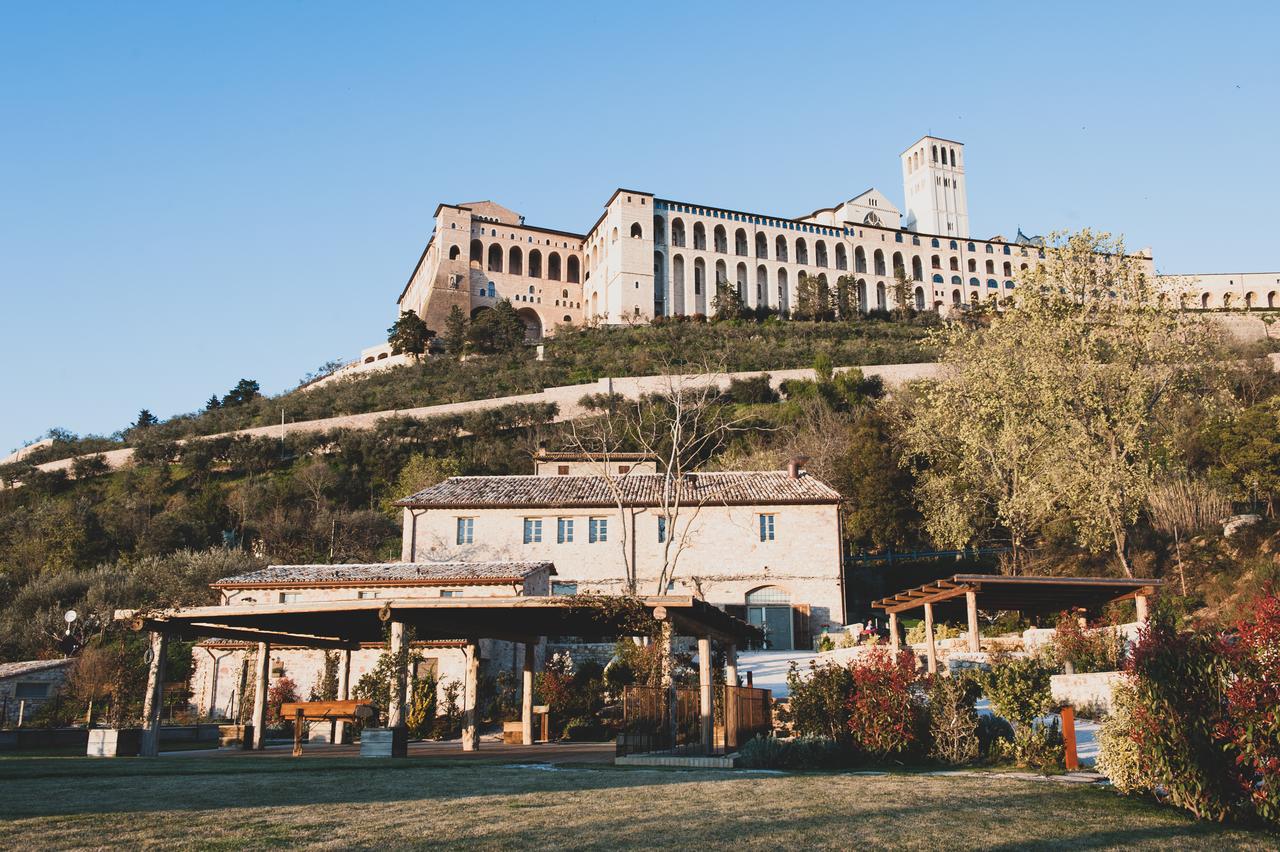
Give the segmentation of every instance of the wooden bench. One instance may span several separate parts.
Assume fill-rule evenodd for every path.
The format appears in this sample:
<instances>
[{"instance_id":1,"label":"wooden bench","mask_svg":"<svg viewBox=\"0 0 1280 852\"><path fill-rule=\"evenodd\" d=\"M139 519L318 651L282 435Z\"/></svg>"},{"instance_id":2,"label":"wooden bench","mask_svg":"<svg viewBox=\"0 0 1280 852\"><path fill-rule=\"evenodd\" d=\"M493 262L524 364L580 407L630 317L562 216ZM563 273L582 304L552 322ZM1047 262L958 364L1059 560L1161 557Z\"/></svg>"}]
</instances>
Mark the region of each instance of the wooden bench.
<instances>
[{"instance_id":1,"label":"wooden bench","mask_svg":"<svg viewBox=\"0 0 1280 852\"><path fill-rule=\"evenodd\" d=\"M315 721L335 721L355 722L361 720L375 720L378 714L377 708L372 704L351 700L338 700L334 701L304 702L286 702L281 705L281 718L294 720L294 741L293 756L302 756L302 731L305 723Z\"/></svg>"},{"instance_id":2,"label":"wooden bench","mask_svg":"<svg viewBox=\"0 0 1280 852\"><path fill-rule=\"evenodd\" d=\"M548 705L534 705L532 723L534 743L548 742L550 729L550 714ZM517 720L503 722L503 743L508 744L523 744L523 721Z\"/></svg>"}]
</instances>

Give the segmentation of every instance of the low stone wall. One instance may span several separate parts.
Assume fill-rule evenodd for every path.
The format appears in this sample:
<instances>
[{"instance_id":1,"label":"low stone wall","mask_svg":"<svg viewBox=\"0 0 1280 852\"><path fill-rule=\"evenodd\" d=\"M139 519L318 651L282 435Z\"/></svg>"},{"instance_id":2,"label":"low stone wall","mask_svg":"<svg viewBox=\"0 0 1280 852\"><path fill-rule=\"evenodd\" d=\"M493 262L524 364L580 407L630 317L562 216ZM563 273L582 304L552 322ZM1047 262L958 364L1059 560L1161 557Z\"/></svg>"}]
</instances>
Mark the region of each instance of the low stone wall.
<instances>
[{"instance_id":1,"label":"low stone wall","mask_svg":"<svg viewBox=\"0 0 1280 852\"><path fill-rule=\"evenodd\" d=\"M1050 679L1050 687L1054 701L1061 705L1071 705L1078 713L1099 714L1110 714L1114 708L1114 689L1123 679L1123 673L1117 671L1092 673L1052 675Z\"/></svg>"}]
</instances>

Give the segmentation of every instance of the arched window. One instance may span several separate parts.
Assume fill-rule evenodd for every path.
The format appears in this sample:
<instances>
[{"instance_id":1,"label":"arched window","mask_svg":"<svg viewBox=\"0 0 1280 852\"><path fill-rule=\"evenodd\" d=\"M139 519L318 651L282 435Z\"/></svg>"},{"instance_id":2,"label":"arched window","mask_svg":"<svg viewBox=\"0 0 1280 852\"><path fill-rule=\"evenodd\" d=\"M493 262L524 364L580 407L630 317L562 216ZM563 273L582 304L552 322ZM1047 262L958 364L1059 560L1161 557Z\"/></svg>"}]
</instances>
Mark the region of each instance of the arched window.
<instances>
[{"instance_id":1,"label":"arched window","mask_svg":"<svg viewBox=\"0 0 1280 852\"><path fill-rule=\"evenodd\" d=\"M864 250L861 246L856 246L854 253L854 271L857 273L866 273L866 258Z\"/></svg>"},{"instance_id":2,"label":"arched window","mask_svg":"<svg viewBox=\"0 0 1280 852\"><path fill-rule=\"evenodd\" d=\"M936 248L940 248L940 241L936 238L931 239L931 247Z\"/></svg>"},{"instance_id":3,"label":"arched window","mask_svg":"<svg viewBox=\"0 0 1280 852\"><path fill-rule=\"evenodd\" d=\"M460 254L460 246L454 245L450 247L448 255L449 260L454 260L458 258Z\"/></svg>"},{"instance_id":4,"label":"arched window","mask_svg":"<svg viewBox=\"0 0 1280 852\"><path fill-rule=\"evenodd\" d=\"M952 290L952 305L961 305L961 294L960 290Z\"/></svg>"},{"instance_id":5,"label":"arched window","mask_svg":"<svg viewBox=\"0 0 1280 852\"><path fill-rule=\"evenodd\" d=\"M580 270L578 257L574 255L569 255L567 262L567 281L570 283L579 283Z\"/></svg>"},{"instance_id":6,"label":"arched window","mask_svg":"<svg viewBox=\"0 0 1280 852\"><path fill-rule=\"evenodd\" d=\"M941 269L942 267L940 257L939 255L931 255L931 269Z\"/></svg>"},{"instance_id":7,"label":"arched window","mask_svg":"<svg viewBox=\"0 0 1280 852\"><path fill-rule=\"evenodd\" d=\"M630 236L633 238L643 238L642 225L638 222L636 222L631 225L630 232Z\"/></svg>"},{"instance_id":8,"label":"arched window","mask_svg":"<svg viewBox=\"0 0 1280 852\"><path fill-rule=\"evenodd\" d=\"M523 259L521 250L518 246L514 246L509 250L508 261L508 273L514 275L523 275Z\"/></svg>"},{"instance_id":9,"label":"arched window","mask_svg":"<svg viewBox=\"0 0 1280 852\"><path fill-rule=\"evenodd\" d=\"M881 276L886 275L885 259L883 251L879 249L876 249L873 255L874 269L874 274Z\"/></svg>"},{"instance_id":10,"label":"arched window","mask_svg":"<svg viewBox=\"0 0 1280 852\"><path fill-rule=\"evenodd\" d=\"M915 310L922 311L924 310L925 302L924 289L921 287L916 287L914 293Z\"/></svg>"},{"instance_id":11,"label":"arched window","mask_svg":"<svg viewBox=\"0 0 1280 852\"><path fill-rule=\"evenodd\" d=\"M967 250L971 252L975 251L975 244L972 242L968 242L967 245Z\"/></svg>"},{"instance_id":12,"label":"arched window","mask_svg":"<svg viewBox=\"0 0 1280 852\"><path fill-rule=\"evenodd\" d=\"M548 256L548 262L547 266L548 270L547 275L548 279L557 281L561 280L561 258L559 254L555 252L551 252Z\"/></svg>"},{"instance_id":13,"label":"arched window","mask_svg":"<svg viewBox=\"0 0 1280 852\"><path fill-rule=\"evenodd\" d=\"M949 266L950 270L955 271L959 271L959 263L958 258L953 256L949 258Z\"/></svg>"},{"instance_id":14,"label":"arched window","mask_svg":"<svg viewBox=\"0 0 1280 852\"><path fill-rule=\"evenodd\" d=\"M786 239L783 235L777 235L775 242L775 260L785 262L789 260L788 245Z\"/></svg>"},{"instance_id":15,"label":"arched window","mask_svg":"<svg viewBox=\"0 0 1280 852\"><path fill-rule=\"evenodd\" d=\"M914 256L912 262L912 279L918 281L923 281L923 275L922 262L920 256Z\"/></svg>"},{"instance_id":16,"label":"arched window","mask_svg":"<svg viewBox=\"0 0 1280 852\"><path fill-rule=\"evenodd\" d=\"M671 242L674 247L685 247L685 230L683 221L679 218L672 219L671 230Z\"/></svg>"},{"instance_id":17,"label":"arched window","mask_svg":"<svg viewBox=\"0 0 1280 852\"><path fill-rule=\"evenodd\" d=\"M1012 276L1012 264L1007 261L1003 263L1003 275L1007 278Z\"/></svg>"},{"instance_id":18,"label":"arched window","mask_svg":"<svg viewBox=\"0 0 1280 852\"><path fill-rule=\"evenodd\" d=\"M789 310L789 289L787 272L785 268L780 268L777 273L778 287L778 298L777 302L779 311L785 315Z\"/></svg>"},{"instance_id":19,"label":"arched window","mask_svg":"<svg viewBox=\"0 0 1280 852\"><path fill-rule=\"evenodd\" d=\"M477 239L473 239L470 244L470 254L469 258L471 265L476 268L480 268L483 262L483 254L484 250L481 241Z\"/></svg>"},{"instance_id":20,"label":"arched window","mask_svg":"<svg viewBox=\"0 0 1280 852\"><path fill-rule=\"evenodd\" d=\"M747 256L748 252L748 243L746 233L744 229L738 228L735 233L735 254L739 256Z\"/></svg>"},{"instance_id":21,"label":"arched window","mask_svg":"<svg viewBox=\"0 0 1280 852\"><path fill-rule=\"evenodd\" d=\"M1277 295L1275 291L1268 292L1267 301L1267 306L1269 309L1273 309L1277 307Z\"/></svg>"},{"instance_id":22,"label":"arched window","mask_svg":"<svg viewBox=\"0 0 1280 852\"><path fill-rule=\"evenodd\" d=\"M672 259L672 276L671 293L672 315L685 315L685 264L683 256L679 254L675 254Z\"/></svg>"},{"instance_id":23,"label":"arched window","mask_svg":"<svg viewBox=\"0 0 1280 852\"><path fill-rule=\"evenodd\" d=\"M883 282L878 282L876 286L876 299L877 309L881 310L885 310L887 306L886 297L886 290Z\"/></svg>"},{"instance_id":24,"label":"arched window","mask_svg":"<svg viewBox=\"0 0 1280 852\"><path fill-rule=\"evenodd\" d=\"M958 250L958 244L956 240L951 240L949 244L949 248L954 251Z\"/></svg>"},{"instance_id":25,"label":"arched window","mask_svg":"<svg viewBox=\"0 0 1280 852\"><path fill-rule=\"evenodd\" d=\"M793 616L788 592L776 586L764 586L748 592L745 597L745 604L747 619L750 623L757 626L764 634L764 647L769 650L785 650L794 648L793 627Z\"/></svg>"},{"instance_id":26,"label":"arched window","mask_svg":"<svg viewBox=\"0 0 1280 852\"><path fill-rule=\"evenodd\" d=\"M760 259L767 259L768 255L768 242L767 238L763 232L757 232L755 239L755 256Z\"/></svg>"},{"instance_id":27,"label":"arched window","mask_svg":"<svg viewBox=\"0 0 1280 852\"><path fill-rule=\"evenodd\" d=\"M940 284L944 283L944 279L942 275L938 274L934 274L932 277L932 282L935 283Z\"/></svg>"},{"instance_id":28,"label":"arched window","mask_svg":"<svg viewBox=\"0 0 1280 852\"><path fill-rule=\"evenodd\" d=\"M958 166L958 163L955 150L956 149L952 148L950 149L951 163L952 167Z\"/></svg>"},{"instance_id":29,"label":"arched window","mask_svg":"<svg viewBox=\"0 0 1280 852\"><path fill-rule=\"evenodd\" d=\"M856 296L858 304L858 310L865 313L869 310L869 306L867 289L867 285L865 279L858 279L856 285Z\"/></svg>"},{"instance_id":30,"label":"arched window","mask_svg":"<svg viewBox=\"0 0 1280 852\"><path fill-rule=\"evenodd\" d=\"M976 260L970 257L967 262L967 270L971 273L976 272L977 268Z\"/></svg>"},{"instance_id":31,"label":"arched window","mask_svg":"<svg viewBox=\"0 0 1280 852\"><path fill-rule=\"evenodd\" d=\"M798 238L796 242L796 263L808 265L809 261L808 251L806 243L803 238Z\"/></svg>"},{"instance_id":32,"label":"arched window","mask_svg":"<svg viewBox=\"0 0 1280 852\"><path fill-rule=\"evenodd\" d=\"M727 266L723 260L717 260L715 266L715 275L714 286L718 288L720 284L728 282L727 271Z\"/></svg>"},{"instance_id":33,"label":"arched window","mask_svg":"<svg viewBox=\"0 0 1280 852\"><path fill-rule=\"evenodd\" d=\"M700 250L705 250L707 246L705 228L701 222L696 222L694 226L693 236L694 242L693 248Z\"/></svg>"},{"instance_id":34,"label":"arched window","mask_svg":"<svg viewBox=\"0 0 1280 852\"><path fill-rule=\"evenodd\" d=\"M941 151L941 161L942 165L947 165L948 161L948 157L947 148L943 147Z\"/></svg>"},{"instance_id":35,"label":"arched window","mask_svg":"<svg viewBox=\"0 0 1280 852\"><path fill-rule=\"evenodd\" d=\"M905 268L903 255L899 252L895 252L892 257L892 262L894 274L902 273L905 278Z\"/></svg>"},{"instance_id":36,"label":"arched window","mask_svg":"<svg viewBox=\"0 0 1280 852\"><path fill-rule=\"evenodd\" d=\"M932 161L937 164L938 161L938 149L936 145L932 145Z\"/></svg>"},{"instance_id":37,"label":"arched window","mask_svg":"<svg viewBox=\"0 0 1280 852\"><path fill-rule=\"evenodd\" d=\"M994 260L988 259L985 264L985 270L987 274L994 274Z\"/></svg>"},{"instance_id":38,"label":"arched window","mask_svg":"<svg viewBox=\"0 0 1280 852\"><path fill-rule=\"evenodd\" d=\"M706 283L705 261L701 258L696 258L694 262L694 289L695 297L698 297L696 304L696 313L705 313L705 301L701 297L705 296Z\"/></svg>"},{"instance_id":39,"label":"arched window","mask_svg":"<svg viewBox=\"0 0 1280 852\"><path fill-rule=\"evenodd\" d=\"M1210 294L1204 293L1201 297L1201 309L1208 309L1210 302Z\"/></svg>"},{"instance_id":40,"label":"arched window","mask_svg":"<svg viewBox=\"0 0 1280 852\"><path fill-rule=\"evenodd\" d=\"M815 262L817 266L826 268L828 265L827 247L824 240L817 240L815 243Z\"/></svg>"},{"instance_id":41,"label":"arched window","mask_svg":"<svg viewBox=\"0 0 1280 852\"><path fill-rule=\"evenodd\" d=\"M756 295L755 306L764 308L768 308L768 274L765 265L759 265L757 269L756 284Z\"/></svg>"},{"instance_id":42,"label":"arched window","mask_svg":"<svg viewBox=\"0 0 1280 852\"><path fill-rule=\"evenodd\" d=\"M745 263L738 263L736 267L736 285L739 298L745 307L748 303L748 271Z\"/></svg>"},{"instance_id":43,"label":"arched window","mask_svg":"<svg viewBox=\"0 0 1280 852\"><path fill-rule=\"evenodd\" d=\"M542 278L542 255L538 249L534 249L530 251L528 259L528 276L536 278Z\"/></svg>"},{"instance_id":44,"label":"arched window","mask_svg":"<svg viewBox=\"0 0 1280 852\"><path fill-rule=\"evenodd\" d=\"M654 300L653 307L654 317L667 315L667 288L665 270L665 255L660 251L653 251L653 279L654 283L653 296Z\"/></svg>"},{"instance_id":45,"label":"arched window","mask_svg":"<svg viewBox=\"0 0 1280 852\"><path fill-rule=\"evenodd\" d=\"M497 244L494 244L489 247L488 254L488 261L487 270L494 272L502 272L503 268L503 254L501 246Z\"/></svg>"},{"instance_id":46,"label":"arched window","mask_svg":"<svg viewBox=\"0 0 1280 852\"><path fill-rule=\"evenodd\" d=\"M843 243L837 243L835 251L836 257L835 265L838 270L847 270L848 266L847 249Z\"/></svg>"},{"instance_id":47,"label":"arched window","mask_svg":"<svg viewBox=\"0 0 1280 852\"><path fill-rule=\"evenodd\" d=\"M611 232L611 243L616 243L618 239L619 233L618 228L614 227Z\"/></svg>"},{"instance_id":48,"label":"arched window","mask_svg":"<svg viewBox=\"0 0 1280 852\"><path fill-rule=\"evenodd\" d=\"M727 234L725 228L721 225L716 225L714 232L714 251L721 253L727 253Z\"/></svg>"}]
</instances>

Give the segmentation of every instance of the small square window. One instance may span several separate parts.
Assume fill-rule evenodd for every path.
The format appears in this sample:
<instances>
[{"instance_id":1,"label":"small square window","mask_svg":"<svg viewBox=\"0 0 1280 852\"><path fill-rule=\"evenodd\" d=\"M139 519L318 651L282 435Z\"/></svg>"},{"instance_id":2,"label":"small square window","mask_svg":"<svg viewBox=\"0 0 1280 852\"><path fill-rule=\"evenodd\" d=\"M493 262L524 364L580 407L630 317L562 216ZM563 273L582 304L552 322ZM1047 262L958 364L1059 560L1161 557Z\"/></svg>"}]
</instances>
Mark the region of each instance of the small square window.
<instances>
[{"instance_id":1,"label":"small square window","mask_svg":"<svg viewBox=\"0 0 1280 852\"><path fill-rule=\"evenodd\" d=\"M626 474L630 471L631 467L630 465L618 465L618 474Z\"/></svg>"},{"instance_id":2,"label":"small square window","mask_svg":"<svg viewBox=\"0 0 1280 852\"><path fill-rule=\"evenodd\" d=\"M299 593L279 593L279 602L283 604L298 602L301 597Z\"/></svg>"},{"instance_id":3,"label":"small square window","mask_svg":"<svg viewBox=\"0 0 1280 852\"><path fill-rule=\"evenodd\" d=\"M357 599L378 599L381 597L380 592L376 591L357 591Z\"/></svg>"},{"instance_id":4,"label":"small square window","mask_svg":"<svg viewBox=\"0 0 1280 852\"><path fill-rule=\"evenodd\" d=\"M459 589L442 589L440 592L440 598L458 598L463 597L463 591Z\"/></svg>"},{"instance_id":5,"label":"small square window","mask_svg":"<svg viewBox=\"0 0 1280 852\"><path fill-rule=\"evenodd\" d=\"M569 475L569 470L570 470L568 465L559 465L557 468L557 475L564 476Z\"/></svg>"}]
</instances>

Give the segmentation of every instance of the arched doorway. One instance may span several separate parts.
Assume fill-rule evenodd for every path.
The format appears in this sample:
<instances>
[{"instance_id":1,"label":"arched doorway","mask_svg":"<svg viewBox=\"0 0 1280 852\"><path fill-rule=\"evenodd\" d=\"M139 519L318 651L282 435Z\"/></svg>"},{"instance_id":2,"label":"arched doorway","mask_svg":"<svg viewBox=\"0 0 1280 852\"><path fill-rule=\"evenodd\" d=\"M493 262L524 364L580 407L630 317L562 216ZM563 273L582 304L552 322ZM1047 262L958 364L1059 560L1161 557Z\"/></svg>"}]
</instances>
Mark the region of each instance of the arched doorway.
<instances>
[{"instance_id":1,"label":"arched doorway","mask_svg":"<svg viewBox=\"0 0 1280 852\"><path fill-rule=\"evenodd\" d=\"M748 592L745 597L748 622L761 629L765 636L765 648L769 650L789 649L794 648L792 614L789 594L782 588L775 586L764 586Z\"/></svg>"},{"instance_id":2,"label":"arched doorway","mask_svg":"<svg viewBox=\"0 0 1280 852\"><path fill-rule=\"evenodd\" d=\"M522 308L517 313L520 319L524 322L526 331L526 340L532 342L536 342L541 340L543 335L543 324L537 312L529 308Z\"/></svg>"}]
</instances>

